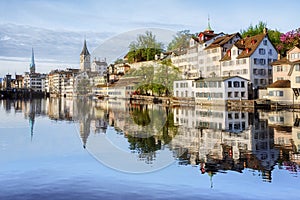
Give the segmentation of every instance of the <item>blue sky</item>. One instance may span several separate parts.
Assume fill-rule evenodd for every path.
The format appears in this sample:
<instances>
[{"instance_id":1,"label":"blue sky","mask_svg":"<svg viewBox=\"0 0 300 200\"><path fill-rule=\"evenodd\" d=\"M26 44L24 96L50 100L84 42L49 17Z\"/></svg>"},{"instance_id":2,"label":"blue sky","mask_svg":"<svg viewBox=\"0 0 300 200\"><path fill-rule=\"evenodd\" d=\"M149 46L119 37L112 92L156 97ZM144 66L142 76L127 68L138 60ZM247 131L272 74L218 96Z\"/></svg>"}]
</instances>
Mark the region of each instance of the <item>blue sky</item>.
<instances>
[{"instance_id":1,"label":"blue sky","mask_svg":"<svg viewBox=\"0 0 300 200\"><path fill-rule=\"evenodd\" d=\"M289 0L287 4L281 0L269 0L261 1L257 0L245 1L236 0L220 1L184 0L149 0L145 1L131 0L71 0L2 0L0 3L0 23L6 23L23 24L41 27L50 29L103 32L101 31L117 32L123 32L138 28L152 27L165 28L169 28L175 30L189 29L193 32L202 31L207 25L207 18L210 14L212 28L217 31L229 32L236 32L243 28L248 27L250 23L255 24L259 21L267 22L269 27L283 32L300 27L299 14L298 10L300 2L296 0Z\"/></svg>"},{"instance_id":2,"label":"blue sky","mask_svg":"<svg viewBox=\"0 0 300 200\"><path fill-rule=\"evenodd\" d=\"M82 48L83 38L87 38L90 53L106 41L120 39L119 35L139 29L158 28L174 32L188 29L193 33L203 31L207 26L209 15L211 27L217 32L234 33L247 28L251 24L255 25L260 21L266 22L268 28L286 32L300 27L299 13L300 1L292 0L285 2L281 0L267 0L263 1L257 0L246 1L234 0L221 1L187 0L149 0L145 1L131 0L8 0L0 0L0 78L9 73L22 73L28 70L31 56L31 48L35 48L37 71L46 73L53 69L69 67L79 68L79 54ZM121 44L114 44L110 49L120 49ZM107 49L103 50L108 54ZM122 48L127 45L123 44Z\"/></svg>"}]
</instances>

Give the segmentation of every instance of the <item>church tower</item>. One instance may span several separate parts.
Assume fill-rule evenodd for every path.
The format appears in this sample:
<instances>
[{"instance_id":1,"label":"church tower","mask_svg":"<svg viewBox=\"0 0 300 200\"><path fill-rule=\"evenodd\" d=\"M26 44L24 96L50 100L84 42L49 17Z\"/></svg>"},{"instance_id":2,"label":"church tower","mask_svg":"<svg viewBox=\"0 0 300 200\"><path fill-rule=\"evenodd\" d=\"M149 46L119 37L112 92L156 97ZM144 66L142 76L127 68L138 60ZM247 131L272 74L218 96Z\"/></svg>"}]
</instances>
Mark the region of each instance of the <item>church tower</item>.
<instances>
[{"instance_id":1,"label":"church tower","mask_svg":"<svg viewBox=\"0 0 300 200\"><path fill-rule=\"evenodd\" d=\"M90 54L87 48L86 41L85 39L84 41L84 45L82 51L80 55L80 70L83 71L90 71L91 69Z\"/></svg>"},{"instance_id":2,"label":"church tower","mask_svg":"<svg viewBox=\"0 0 300 200\"><path fill-rule=\"evenodd\" d=\"M34 55L34 51L32 47L32 54L30 66L30 74L34 74L35 72L35 68Z\"/></svg>"}]
</instances>

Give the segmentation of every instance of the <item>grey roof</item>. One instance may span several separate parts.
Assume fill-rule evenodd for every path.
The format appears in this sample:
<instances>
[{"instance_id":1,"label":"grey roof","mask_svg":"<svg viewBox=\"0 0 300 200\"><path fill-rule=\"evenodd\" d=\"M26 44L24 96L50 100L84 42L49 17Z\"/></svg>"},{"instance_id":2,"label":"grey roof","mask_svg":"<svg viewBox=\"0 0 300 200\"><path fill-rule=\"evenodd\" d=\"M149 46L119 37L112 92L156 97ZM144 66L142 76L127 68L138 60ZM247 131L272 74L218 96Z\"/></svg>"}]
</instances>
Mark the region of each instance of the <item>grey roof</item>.
<instances>
[{"instance_id":1,"label":"grey roof","mask_svg":"<svg viewBox=\"0 0 300 200\"><path fill-rule=\"evenodd\" d=\"M87 48L86 41L85 39L84 41L84 45L82 51L80 55L90 55L90 54Z\"/></svg>"},{"instance_id":2,"label":"grey roof","mask_svg":"<svg viewBox=\"0 0 300 200\"><path fill-rule=\"evenodd\" d=\"M211 77L198 79L195 81L199 82L203 82L218 81L223 81L234 78L239 78L243 79L247 81L249 81L249 80L239 76L224 76L222 77Z\"/></svg>"}]
</instances>

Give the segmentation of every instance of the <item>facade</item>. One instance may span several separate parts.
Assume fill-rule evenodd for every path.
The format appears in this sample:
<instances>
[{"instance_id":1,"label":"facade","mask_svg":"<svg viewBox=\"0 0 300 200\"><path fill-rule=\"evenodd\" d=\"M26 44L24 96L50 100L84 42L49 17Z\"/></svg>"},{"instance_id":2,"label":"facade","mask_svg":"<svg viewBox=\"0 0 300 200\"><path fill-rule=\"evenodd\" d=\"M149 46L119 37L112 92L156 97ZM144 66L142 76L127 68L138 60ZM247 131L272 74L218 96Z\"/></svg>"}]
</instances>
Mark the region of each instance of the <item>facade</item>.
<instances>
[{"instance_id":1,"label":"facade","mask_svg":"<svg viewBox=\"0 0 300 200\"><path fill-rule=\"evenodd\" d=\"M196 103L204 103L225 104L227 100L237 100L248 99L248 86L249 80L236 76L231 77L215 77L193 80L187 80L175 81L173 86L174 90L174 97L194 98Z\"/></svg>"},{"instance_id":2,"label":"facade","mask_svg":"<svg viewBox=\"0 0 300 200\"><path fill-rule=\"evenodd\" d=\"M200 52L201 48L199 48L199 60L199 70L201 71L201 75L204 77L213 77L228 76L221 73L221 69L220 60L233 45L235 42L241 39L241 37L239 33L235 33L233 34L220 34L216 37L214 39L211 43Z\"/></svg>"},{"instance_id":3,"label":"facade","mask_svg":"<svg viewBox=\"0 0 300 200\"><path fill-rule=\"evenodd\" d=\"M277 81L269 85L266 90L266 94L262 95L260 95L260 98L265 98L277 103L284 104L289 104L300 103L300 98L299 100L295 98L294 93L291 87L291 81L289 80L277 80Z\"/></svg>"},{"instance_id":4,"label":"facade","mask_svg":"<svg viewBox=\"0 0 300 200\"><path fill-rule=\"evenodd\" d=\"M238 40L232 47L233 48L229 49L221 60L221 72L222 76L226 76L231 75L240 76L251 81L253 90L256 90L260 88L266 88L267 85L273 83L272 76L272 68L270 63L277 60L277 53L276 49L269 39L268 36L267 29L265 29L264 33ZM255 97L258 95L254 95L254 99Z\"/></svg>"},{"instance_id":5,"label":"facade","mask_svg":"<svg viewBox=\"0 0 300 200\"><path fill-rule=\"evenodd\" d=\"M281 90L280 94L279 94L281 98L280 101L284 100L285 103L299 103L298 97L300 92L300 48L296 46L295 46L287 52L287 56L276 61L272 63L271 63L273 67L273 74L274 84L276 83L277 88L284 88L285 91ZM278 101L278 99L272 99L269 94L268 96L271 100ZM270 90L269 87L268 90Z\"/></svg>"},{"instance_id":6,"label":"facade","mask_svg":"<svg viewBox=\"0 0 300 200\"><path fill-rule=\"evenodd\" d=\"M64 70L54 70L49 73L46 78L45 83L45 92L46 92L51 96L73 96L74 91L74 77L79 73L79 69L66 68L68 69Z\"/></svg>"},{"instance_id":7,"label":"facade","mask_svg":"<svg viewBox=\"0 0 300 200\"><path fill-rule=\"evenodd\" d=\"M202 32L199 33L197 37L192 37L189 42L189 47L185 49L178 49L172 52L171 57L171 59L172 63L182 71L182 78L185 79L194 79L200 77L206 77L207 74L205 70L207 69L203 66L206 66L206 55L205 48L207 47L217 38L224 35L223 33L215 34L213 30L211 29L209 23L207 29Z\"/></svg>"},{"instance_id":8,"label":"facade","mask_svg":"<svg viewBox=\"0 0 300 200\"><path fill-rule=\"evenodd\" d=\"M106 59L102 61L101 62L99 58L98 60L95 58L92 63L91 66L91 70L92 72L96 72L101 76L106 76L107 72L107 69L108 65L106 61Z\"/></svg>"},{"instance_id":9,"label":"facade","mask_svg":"<svg viewBox=\"0 0 300 200\"><path fill-rule=\"evenodd\" d=\"M287 59L290 65L290 70L288 74L290 77L291 83L291 87L293 90L296 98L298 98L300 93L300 48L296 46L294 48L290 49L287 53Z\"/></svg>"},{"instance_id":10,"label":"facade","mask_svg":"<svg viewBox=\"0 0 300 200\"><path fill-rule=\"evenodd\" d=\"M108 86L109 85L102 87L94 87L92 90L93 95L95 96L99 96L103 97L104 96L108 96L111 98L129 99L134 93L137 87L141 80L141 78L139 77L129 77L125 78L123 77L117 82Z\"/></svg>"}]
</instances>

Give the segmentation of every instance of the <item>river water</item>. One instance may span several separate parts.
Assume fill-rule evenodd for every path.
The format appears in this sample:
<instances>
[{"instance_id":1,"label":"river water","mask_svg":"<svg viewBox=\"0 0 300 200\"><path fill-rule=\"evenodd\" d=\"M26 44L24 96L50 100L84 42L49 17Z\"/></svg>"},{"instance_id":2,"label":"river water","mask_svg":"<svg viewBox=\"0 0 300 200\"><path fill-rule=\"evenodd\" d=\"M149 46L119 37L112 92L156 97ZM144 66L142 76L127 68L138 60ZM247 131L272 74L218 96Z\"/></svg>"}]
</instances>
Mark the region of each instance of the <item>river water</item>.
<instances>
[{"instance_id":1,"label":"river water","mask_svg":"<svg viewBox=\"0 0 300 200\"><path fill-rule=\"evenodd\" d=\"M158 104L136 104L121 100L99 101L80 99L50 98L52 99L16 100L0 100L0 200L38 199L160 199L299 199L300 177L300 140L299 113L290 111L255 112L235 111L227 111L225 107L164 107Z\"/></svg>"}]
</instances>

